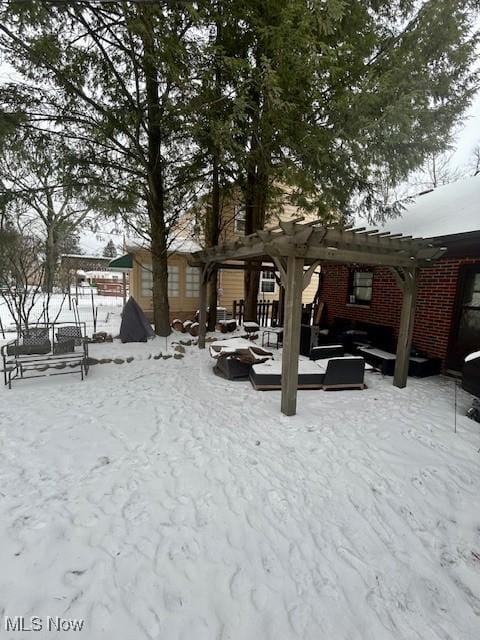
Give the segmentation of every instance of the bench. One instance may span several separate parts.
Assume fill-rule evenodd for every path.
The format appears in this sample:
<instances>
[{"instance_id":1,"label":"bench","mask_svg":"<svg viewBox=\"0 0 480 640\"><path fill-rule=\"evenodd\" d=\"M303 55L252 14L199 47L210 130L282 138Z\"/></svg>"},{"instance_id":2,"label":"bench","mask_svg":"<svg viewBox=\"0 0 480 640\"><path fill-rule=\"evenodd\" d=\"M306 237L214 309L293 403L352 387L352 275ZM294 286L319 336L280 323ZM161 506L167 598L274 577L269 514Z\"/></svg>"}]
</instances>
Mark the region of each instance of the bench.
<instances>
[{"instance_id":1,"label":"bench","mask_svg":"<svg viewBox=\"0 0 480 640\"><path fill-rule=\"evenodd\" d=\"M379 349L370 347L358 347L356 352L366 359L364 360L384 375L394 376L396 358L396 354ZM415 377L421 378L439 374L441 370L441 358L428 358L417 356L411 356L409 360L409 375Z\"/></svg>"},{"instance_id":2,"label":"bench","mask_svg":"<svg viewBox=\"0 0 480 640\"><path fill-rule=\"evenodd\" d=\"M19 338L3 345L1 349L1 355L3 362L4 384L11 389L13 380L27 379L52 375L65 375L79 371L82 381L88 373L88 348L84 322L83 327L66 323L37 323L36 327L29 329L19 329Z\"/></svg>"}]
</instances>

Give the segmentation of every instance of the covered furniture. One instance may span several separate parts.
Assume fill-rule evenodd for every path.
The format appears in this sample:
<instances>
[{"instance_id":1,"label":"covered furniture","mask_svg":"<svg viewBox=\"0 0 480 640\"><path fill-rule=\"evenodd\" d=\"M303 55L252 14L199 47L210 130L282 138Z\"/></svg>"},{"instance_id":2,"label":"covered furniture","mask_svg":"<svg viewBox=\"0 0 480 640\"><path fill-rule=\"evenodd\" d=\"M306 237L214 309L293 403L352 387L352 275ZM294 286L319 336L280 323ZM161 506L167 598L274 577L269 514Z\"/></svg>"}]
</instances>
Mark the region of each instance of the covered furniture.
<instances>
[{"instance_id":1,"label":"covered furniture","mask_svg":"<svg viewBox=\"0 0 480 640\"><path fill-rule=\"evenodd\" d=\"M462 388L479 399L480 397L480 351L468 355L465 359L462 372Z\"/></svg>"},{"instance_id":2,"label":"covered furniture","mask_svg":"<svg viewBox=\"0 0 480 640\"><path fill-rule=\"evenodd\" d=\"M240 379L244 379L248 378L252 364L264 362L272 357L272 353L258 346L243 338L231 338L233 339L219 340L210 344L210 355L216 362L214 369L214 373L230 380Z\"/></svg>"},{"instance_id":3,"label":"covered furniture","mask_svg":"<svg viewBox=\"0 0 480 640\"><path fill-rule=\"evenodd\" d=\"M215 365L213 370L215 374L229 380L240 380L248 378L252 364L248 361L244 361L234 356L226 356L222 357L219 357Z\"/></svg>"},{"instance_id":4,"label":"covered furniture","mask_svg":"<svg viewBox=\"0 0 480 640\"><path fill-rule=\"evenodd\" d=\"M133 297L130 297L123 308L121 325L119 334L122 343L139 342L145 342L155 334L143 311Z\"/></svg>"}]
</instances>

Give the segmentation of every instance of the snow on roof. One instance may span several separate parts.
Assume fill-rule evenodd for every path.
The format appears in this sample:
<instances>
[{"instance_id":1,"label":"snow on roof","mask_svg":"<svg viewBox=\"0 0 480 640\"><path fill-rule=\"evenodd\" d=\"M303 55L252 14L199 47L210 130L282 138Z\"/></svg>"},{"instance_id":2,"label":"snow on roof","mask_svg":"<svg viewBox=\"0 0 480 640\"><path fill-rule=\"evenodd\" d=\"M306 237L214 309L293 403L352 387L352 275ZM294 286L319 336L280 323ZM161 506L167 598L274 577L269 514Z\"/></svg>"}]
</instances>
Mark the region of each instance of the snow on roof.
<instances>
[{"instance_id":1,"label":"snow on roof","mask_svg":"<svg viewBox=\"0 0 480 640\"><path fill-rule=\"evenodd\" d=\"M177 237L171 241L168 247L168 251L182 254L186 254L202 250L201 247L196 241L185 238ZM137 251L140 249L145 249L150 250L150 248L145 241L131 240L127 242L127 250L131 252Z\"/></svg>"},{"instance_id":2,"label":"snow on roof","mask_svg":"<svg viewBox=\"0 0 480 640\"><path fill-rule=\"evenodd\" d=\"M60 258L71 258L89 260L109 261L113 258L99 255L78 254L74 254L62 253Z\"/></svg>"},{"instance_id":3,"label":"snow on roof","mask_svg":"<svg viewBox=\"0 0 480 640\"><path fill-rule=\"evenodd\" d=\"M380 229L393 233L401 233L418 237L431 238L471 232L480 231L480 175L439 187L432 191L417 196L414 201L407 205L399 217L387 221ZM380 228L378 224L374 228Z\"/></svg>"}]
</instances>

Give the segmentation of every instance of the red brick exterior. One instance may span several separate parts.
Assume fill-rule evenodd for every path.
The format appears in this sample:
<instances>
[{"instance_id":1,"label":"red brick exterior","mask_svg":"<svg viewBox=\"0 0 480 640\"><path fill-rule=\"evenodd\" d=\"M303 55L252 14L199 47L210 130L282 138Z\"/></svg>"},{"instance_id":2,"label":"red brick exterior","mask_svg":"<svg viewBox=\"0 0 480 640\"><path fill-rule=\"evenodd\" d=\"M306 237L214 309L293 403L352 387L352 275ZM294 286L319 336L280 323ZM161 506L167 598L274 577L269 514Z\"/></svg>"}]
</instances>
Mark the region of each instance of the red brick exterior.
<instances>
[{"instance_id":1,"label":"red brick exterior","mask_svg":"<svg viewBox=\"0 0 480 640\"><path fill-rule=\"evenodd\" d=\"M430 268L420 270L413 338L413 346L427 355L441 357L444 362L447 356L450 334L455 316L454 310L456 299L460 267L465 264L480 263L478 259L441 259ZM374 268L372 298L370 306L354 305L348 304L349 283L349 274L351 267L347 265L327 265L322 267L323 277L321 301L325 302L329 324L336 317L360 320L393 327L397 337L402 300L402 294L393 276L387 268Z\"/></svg>"}]
</instances>

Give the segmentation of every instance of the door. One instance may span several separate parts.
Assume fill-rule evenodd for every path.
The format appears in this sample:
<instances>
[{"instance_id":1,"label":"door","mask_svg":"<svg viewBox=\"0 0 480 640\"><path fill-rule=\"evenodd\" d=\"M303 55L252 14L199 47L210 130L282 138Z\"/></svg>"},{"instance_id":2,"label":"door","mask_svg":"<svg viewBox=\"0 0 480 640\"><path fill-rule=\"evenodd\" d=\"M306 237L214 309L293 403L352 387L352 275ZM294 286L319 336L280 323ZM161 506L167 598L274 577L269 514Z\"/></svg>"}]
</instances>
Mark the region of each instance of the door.
<instances>
[{"instance_id":1,"label":"door","mask_svg":"<svg viewBox=\"0 0 480 640\"><path fill-rule=\"evenodd\" d=\"M460 272L460 283L457 307L457 315L451 342L449 362L449 367L456 370L461 370L465 356L469 353L480 350L480 264L464 267Z\"/></svg>"}]
</instances>

